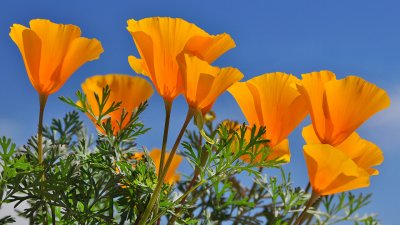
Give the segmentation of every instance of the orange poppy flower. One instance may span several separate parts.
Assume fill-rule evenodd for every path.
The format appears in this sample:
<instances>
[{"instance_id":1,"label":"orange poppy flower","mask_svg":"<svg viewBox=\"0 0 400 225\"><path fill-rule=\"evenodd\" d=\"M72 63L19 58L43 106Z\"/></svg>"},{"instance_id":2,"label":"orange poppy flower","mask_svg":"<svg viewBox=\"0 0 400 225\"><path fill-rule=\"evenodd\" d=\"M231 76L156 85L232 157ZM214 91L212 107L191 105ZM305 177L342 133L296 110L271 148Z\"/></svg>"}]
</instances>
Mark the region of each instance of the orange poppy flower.
<instances>
[{"instance_id":1,"label":"orange poppy flower","mask_svg":"<svg viewBox=\"0 0 400 225\"><path fill-rule=\"evenodd\" d=\"M139 105L149 99L153 92L153 89L150 83L143 78L126 75L116 74L110 74L103 76L94 76L87 79L82 85L82 89L86 96L89 105L90 105L94 115L99 116L100 112L94 93L98 94L100 99L102 99L102 89L108 85L110 89L110 95L104 109L108 109L113 102L122 102L118 110L112 112L108 115L111 119L111 124L114 130L114 135L126 126L131 115L135 112ZM128 113L125 119L120 124L123 110ZM96 123L97 118L91 118L92 121ZM97 126L100 131L105 134L104 130Z\"/></svg>"},{"instance_id":2,"label":"orange poppy flower","mask_svg":"<svg viewBox=\"0 0 400 225\"><path fill-rule=\"evenodd\" d=\"M340 80L336 80L335 74L329 71L323 71L319 72L315 72L303 75L301 85L298 85L298 90L307 100L308 106L310 110L311 118L314 129L321 143L335 146L341 143L348 137L365 121L374 114L379 111L388 107L390 103L390 99L384 90L379 88L375 85L355 76L349 76Z\"/></svg>"},{"instance_id":3,"label":"orange poppy flower","mask_svg":"<svg viewBox=\"0 0 400 225\"><path fill-rule=\"evenodd\" d=\"M335 149L342 151L344 153L360 167L364 169L369 175L378 175L379 171L371 167L376 166L383 162L383 153L379 147L373 143L362 138L355 132L354 132L339 145L335 146ZM321 143L315 133L312 124L303 129L303 136L307 144L321 144Z\"/></svg>"},{"instance_id":4,"label":"orange poppy flower","mask_svg":"<svg viewBox=\"0 0 400 225\"><path fill-rule=\"evenodd\" d=\"M268 159L282 159L288 162L290 161L290 156L289 145L287 137L293 130L305 117L308 114L305 99L296 91L295 84L299 82L299 78L283 73L278 72L261 75L251 79L246 82L240 82L233 85L228 91L233 95L250 125L265 126L267 130L265 136L269 141L268 145L272 149Z\"/></svg>"},{"instance_id":5,"label":"orange poppy flower","mask_svg":"<svg viewBox=\"0 0 400 225\"><path fill-rule=\"evenodd\" d=\"M163 181L171 185L176 182L180 180L180 174L176 173L176 171L183 159L182 156L178 155L174 155L174 157ZM156 168L156 172L158 176L160 162L161 156L161 150L156 148L149 152L149 155L152 159ZM137 159L141 157L143 157L144 153L138 153L133 156ZM170 153L166 152L166 158L168 158Z\"/></svg>"},{"instance_id":6,"label":"orange poppy flower","mask_svg":"<svg viewBox=\"0 0 400 225\"><path fill-rule=\"evenodd\" d=\"M322 71L303 75L302 83L298 87L299 91L306 97L311 114L312 125L308 126L303 129L303 136L307 143L304 147L304 152L311 184L315 193L319 195L327 195L359 188L369 186L369 177L372 175L377 175L378 171L371 167L381 164L383 160L382 151L374 144L366 140L360 138L354 131L366 120L377 112L389 106L390 101L385 91L370 83L356 76L350 76L340 80L336 80L334 74L329 71Z\"/></svg>"},{"instance_id":7,"label":"orange poppy flower","mask_svg":"<svg viewBox=\"0 0 400 225\"><path fill-rule=\"evenodd\" d=\"M137 21L132 19L127 21L128 25L127 29L131 33L141 58L141 60L133 56L129 56L128 60L130 65L135 72L148 76L151 80L159 93L166 101L171 102L182 92L182 79L176 58L180 53L184 51L194 55L210 63L216 59L225 52L235 46L234 42L228 34L210 35L195 25L179 18L154 17L152 18L147 18Z\"/></svg>"},{"instance_id":8,"label":"orange poppy flower","mask_svg":"<svg viewBox=\"0 0 400 225\"><path fill-rule=\"evenodd\" d=\"M321 144L311 124L303 129L303 136L307 143L304 147L304 152L311 184L315 193L322 195L327 195L369 186L369 176L379 174L379 171L371 167L383 163L383 154L379 147L371 142L360 138L358 134L354 132L340 144L336 146L325 144Z\"/></svg>"},{"instance_id":9,"label":"orange poppy flower","mask_svg":"<svg viewBox=\"0 0 400 225\"><path fill-rule=\"evenodd\" d=\"M362 168L357 165L348 155L332 146L327 144L311 144L304 146L304 151L310 182L313 188L313 192L319 195L327 195L359 188L369 186L369 174Z\"/></svg>"},{"instance_id":10,"label":"orange poppy flower","mask_svg":"<svg viewBox=\"0 0 400 225\"><path fill-rule=\"evenodd\" d=\"M101 44L97 39L90 39L81 37L81 32L79 27L72 25L57 24L48 20L40 19L35 19L30 21L30 29L20 24L15 24L11 27L10 36L21 52L30 81L33 86L41 96L47 96L57 91L77 69L85 63L99 58L99 56L103 51Z\"/></svg>"},{"instance_id":11,"label":"orange poppy flower","mask_svg":"<svg viewBox=\"0 0 400 225\"><path fill-rule=\"evenodd\" d=\"M200 59L196 56L185 54L179 59L183 81L184 95L189 106L194 109L200 111L203 115L211 110L212 107L217 98L228 88L233 84L243 78L243 74L238 69L229 67L225 68L220 68L209 65L209 63Z\"/></svg>"}]
</instances>

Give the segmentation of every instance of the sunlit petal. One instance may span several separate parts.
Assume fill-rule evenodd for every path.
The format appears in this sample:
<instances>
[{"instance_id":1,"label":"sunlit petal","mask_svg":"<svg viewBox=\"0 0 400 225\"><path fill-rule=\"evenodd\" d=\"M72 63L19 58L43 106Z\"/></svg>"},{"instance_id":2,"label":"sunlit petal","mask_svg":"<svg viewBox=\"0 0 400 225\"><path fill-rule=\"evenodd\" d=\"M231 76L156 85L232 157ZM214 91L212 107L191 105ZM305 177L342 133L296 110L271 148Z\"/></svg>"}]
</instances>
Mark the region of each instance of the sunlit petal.
<instances>
[{"instance_id":1,"label":"sunlit petal","mask_svg":"<svg viewBox=\"0 0 400 225\"><path fill-rule=\"evenodd\" d=\"M327 119L332 126L331 132L325 136L327 142L333 145L336 145L340 143L344 140L363 123L374 114L388 107L390 103L389 97L383 89L379 88L375 85L355 76L349 76L343 79L329 82L325 84L325 102Z\"/></svg>"},{"instance_id":2,"label":"sunlit petal","mask_svg":"<svg viewBox=\"0 0 400 225\"><path fill-rule=\"evenodd\" d=\"M182 78L177 60L177 56L184 52L190 53L210 62L216 59L222 54L234 46L234 43L228 34L223 34L214 36L207 33L195 25L179 18L155 17L151 18L147 18L137 21L132 19L128 21L128 30L131 34L138 49L141 59L133 57L129 57L129 62L132 68L137 72L150 77L159 94L167 101L173 101L175 97L182 93Z\"/></svg>"},{"instance_id":3,"label":"sunlit petal","mask_svg":"<svg viewBox=\"0 0 400 225\"><path fill-rule=\"evenodd\" d=\"M295 84L300 81L294 76L279 72L277 73L271 73L258 76L244 83L238 83L234 85L229 89L230 93L234 96L242 110L249 124L255 124L259 126L265 126L267 129L266 136L270 141L270 146L273 147L288 137L288 136L299 123L304 119L307 114L306 100L296 91Z\"/></svg>"},{"instance_id":4,"label":"sunlit petal","mask_svg":"<svg viewBox=\"0 0 400 225\"><path fill-rule=\"evenodd\" d=\"M81 33L80 28L74 25L57 24L45 19L35 19L30 21L30 29L21 25L15 24L11 27L10 36L19 48L24 61L29 78L34 88L43 96L47 96L57 91L77 69L87 62L98 58L103 51L101 44L95 39L89 39L80 37Z\"/></svg>"},{"instance_id":5,"label":"sunlit petal","mask_svg":"<svg viewBox=\"0 0 400 225\"><path fill-rule=\"evenodd\" d=\"M238 69L232 68L220 68L209 65L207 62L202 60L195 56L187 54L184 54L180 60L179 60L183 77L184 95L190 107L194 108L200 111L204 114L210 110L213 104L220 95L228 88L243 77L243 75Z\"/></svg>"}]
</instances>

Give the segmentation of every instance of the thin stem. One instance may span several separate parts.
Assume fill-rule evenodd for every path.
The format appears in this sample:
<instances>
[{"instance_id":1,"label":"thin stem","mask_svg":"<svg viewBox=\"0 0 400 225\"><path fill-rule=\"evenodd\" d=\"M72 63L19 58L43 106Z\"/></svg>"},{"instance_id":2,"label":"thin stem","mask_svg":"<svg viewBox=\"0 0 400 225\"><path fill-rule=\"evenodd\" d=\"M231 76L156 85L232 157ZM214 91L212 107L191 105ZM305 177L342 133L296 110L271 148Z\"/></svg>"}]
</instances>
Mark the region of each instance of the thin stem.
<instances>
[{"instance_id":1,"label":"thin stem","mask_svg":"<svg viewBox=\"0 0 400 225\"><path fill-rule=\"evenodd\" d=\"M165 114L165 121L163 134L162 147L161 156L159 165L159 169L158 174L161 174L163 170L164 166L165 157L166 153L166 149L168 137L169 126L170 122L170 118L172 106L172 102L165 99L164 98ZM158 210L158 206L157 204L154 206L155 210L155 214L157 214ZM161 182L160 178L159 176L158 182Z\"/></svg>"},{"instance_id":2,"label":"thin stem","mask_svg":"<svg viewBox=\"0 0 400 225\"><path fill-rule=\"evenodd\" d=\"M310 206L312 206L317 199L319 199L320 196L314 192L313 192L308 202L307 203L305 208L300 215L296 220L294 223L294 225L300 225L303 221L304 216L307 214L307 210L308 210Z\"/></svg>"},{"instance_id":3,"label":"thin stem","mask_svg":"<svg viewBox=\"0 0 400 225\"><path fill-rule=\"evenodd\" d=\"M289 225L292 224L293 220L297 217L298 213L298 211L297 211L295 212L294 212L290 218L290 220L288 222ZM311 186L309 181L305 189L305 193L308 193ZM301 207L299 206L297 207L295 208L298 209Z\"/></svg>"},{"instance_id":4,"label":"thin stem","mask_svg":"<svg viewBox=\"0 0 400 225\"><path fill-rule=\"evenodd\" d=\"M165 120L163 136L162 145L162 149L160 161L158 174L162 174L162 170L163 172L165 158L168 135L170 119L172 104L173 103L164 99L165 111ZM160 179L157 181L160 182Z\"/></svg>"},{"instance_id":5,"label":"thin stem","mask_svg":"<svg viewBox=\"0 0 400 225\"><path fill-rule=\"evenodd\" d=\"M113 196L110 196L109 203L109 216L111 219L115 216L113 216L114 208Z\"/></svg>"},{"instance_id":6,"label":"thin stem","mask_svg":"<svg viewBox=\"0 0 400 225\"><path fill-rule=\"evenodd\" d=\"M313 204L313 207L316 208L318 208L320 203L321 203L321 198L317 199ZM309 218L305 218L306 220L306 225L309 225L312 221L313 217L311 214L307 217Z\"/></svg>"},{"instance_id":7,"label":"thin stem","mask_svg":"<svg viewBox=\"0 0 400 225\"><path fill-rule=\"evenodd\" d=\"M186 130L186 129L194 114L192 109L190 108L189 108L185 121L170 153L164 168L161 174L159 174L160 177L158 182L146 208L146 209L141 218L141 220L138 225L142 225L146 224L147 221L158 198L164 182L164 179L167 173L169 167L176 152L182 138Z\"/></svg>"},{"instance_id":8,"label":"thin stem","mask_svg":"<svg viewBox=\"0 0 400 225\"><path fill-rule=\"evenodd\" d=\"M39 98L40 106L39 112L38 131L38 137L37 141L38 153L38 164L43 167L43 174L40 181L44 182L45 180L45 173L44 169L43 160L44 156L42 143L43 135L43 119L44 111L48 96L47 95L39 94ZM43 211L43 224L47 225L48 224L46 200L44 198L44 204L42 209ZM42 191L44 191L43 187L40 187Z\"/></svg>"},{"instance_id":9,"label":"thin stem","mask_svg":"<svg viewBox=\"0 0 400 225\"><path fill-rule=\"evenodd\" d=\"M310 182L309 181L306 187L305 192L308 193L311 186Z\"/></svg>"},{"instance_id":10,"label":"thin stem","mask_svg":"<svg viewBox=\"0 0 400 225\"><path fill-rule=\"evenodd\" d=\"M52 221L52 225L56 225L56 220L55 207L53 204L51 207L51 213Z\"/></svg>"},{"instance_id":11,"label":"thin stem","mask_svg":"<svg viewBox=\"0 0 400 225\"><path fill-rule=\"evenodd\" d=\"M43 133L42 135L43 129L43 119L44 111L47 100L48 95L39 95L40 107L39 113L38 132L38 160L39 164L42 164L43 162L43 148L42 143ZM44 179L44 176L41 178Z\"/></svg>"}]
</instances>

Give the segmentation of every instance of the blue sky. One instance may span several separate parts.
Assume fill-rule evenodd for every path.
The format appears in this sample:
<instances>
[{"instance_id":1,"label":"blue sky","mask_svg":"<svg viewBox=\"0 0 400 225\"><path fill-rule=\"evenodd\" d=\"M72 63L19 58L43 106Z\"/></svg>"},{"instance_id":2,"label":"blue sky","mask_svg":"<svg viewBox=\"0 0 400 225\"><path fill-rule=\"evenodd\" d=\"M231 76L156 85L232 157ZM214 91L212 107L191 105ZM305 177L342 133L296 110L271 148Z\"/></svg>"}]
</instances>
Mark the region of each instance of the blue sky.
<instances>
[{"instance_id":1,"label":"blue sky","mask_svg":"<svg viewBox=\"0 0 400 225\"><path fill-rule=\"evenodd\" d=\"M363 125L359 130L361 136L379 145L385 153L385 161L379 168L381 175L371 178L371 187L361 191L374 193L373 200L368 210L372 212L377 212L383 224L396 224L398 211L396 206L400 201L400 195L397 191L400 184L400 162L400 149L400 58L400 2L393 0L370 1L366 0L304 0L288 1L254 0L250 1L214 0L195 1L189 0L162 0L78 1L38 0L29 2L18 0L3 0L0 4L0 57L1 79L0 136L4 135L13 138L19 145L36 132L38 104L37 94L29 82L19 51L8 35L10 26L14 23L28 25L29 19L46 18L58 23L71 23L80 26L85 37L96 38L102 42L105 51L97 61L90 62L77 71L59 91L50 97L45 114L45 121L49 122L52 117L61 117L66 111L73 110L56 98L62 95L72 97L85 79L93 75L112 73L134 74L127 62L127 56L137 53L130 35L126 29L126 20L131 18L138 19L154 16L181 17L196 24L211 34L226 32L232 36L237 45L213 64L221 66L233 66L239 68L245 75L244 81L262 73L281 71L299 76L304 73L325 69L332 70L340 78L350 75L358 75L387 90L392 101L390 109L379 113ZM151 128L150 137L141 139L141 144L150 148L159 147L156 143L161 143L163 106L160 96L155 95L149 100L150 106L143 116L144 123ZM297 185L305 185L307 181L306 169L301 149L303 142L298 128L291 136L292 163L284 167L293 172L293 178ZM244 117L232 96L226 93L216 103L214 108L219 119L231 118L244 122ZM183 120L186 109L184 99L180 96L174 104L170 137L174 138Z\"/></svg>"}]
</instances>

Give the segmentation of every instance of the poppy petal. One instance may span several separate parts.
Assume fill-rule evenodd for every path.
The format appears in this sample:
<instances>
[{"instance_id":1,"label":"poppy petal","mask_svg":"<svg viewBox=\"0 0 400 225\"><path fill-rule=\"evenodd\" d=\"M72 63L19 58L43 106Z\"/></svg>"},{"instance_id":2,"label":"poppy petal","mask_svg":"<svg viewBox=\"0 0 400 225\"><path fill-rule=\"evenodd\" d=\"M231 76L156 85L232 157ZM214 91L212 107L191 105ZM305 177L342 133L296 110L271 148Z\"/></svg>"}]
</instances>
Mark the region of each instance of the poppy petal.
<instances>
[{"instance_id":1,"label":"poppy petal","mask_svg":"<svg viewBox=\"0 0 400 225\"><path fill-rule=\"evenodd\" d=\"M186 45L184 51L196 56L203 60L209 62L207 63L211 63L223 54L230 49L235 47L235 43L229 34L224 33L218 35L206 37L202 36L196 36L191 38Z\"/></svg>"},{"instance_id":2,"label":"poppy petal","mask_svg":"<svg viewBox=\"0 0 400 225\"><path fill-rule=\"evenodd\" d=\"M173 158L169 168L164 179L164 181L171 185L172 184L180 179L180 176L176 171L178 168L183 159L183 157L179 155L174 155L174 158ZM153 149L149 154L153 161L156 167L156 172L158 176L158 174L160 161L161 159L161 150L159 149ZM170 153L168 151L165 156L167 158L168 158Z\"/></svg>"},{"instance_id":3,"label":"poppy petal","mask_svg":"<svg viewBox=\"0 0 400 225\"><path fill-rule=\"evenodd\" d=\"M23 51L25 54L23 55L24 61L28 75L29 78L33 87L37 90L41 90L42 82L43 78L39 76L40 64L40 58L42 42L36 34L36 33L28 29L24 29L22 33Z\"/></svg>"},{"instance_id":4,"label":"poppy petal","mask_svg":"<svg viewBox=\"0 0 400 225\"><path fill-rule=\"evenodd\" d=\"M123 110L127 113L128 118L138 108L140 104L148 100L151 96L153 92L151 84L143 78L119 74L110 74L103 76L94 76L87 79L82 85L82 89L93 112L96 116L100 116L99 108L94 93L97 93L101 99L103 98L102 93L102 89L108 85L110 89L110 94L107 102L104 108L108 109L113 102L122 102L119 108L107 115L111 118L111 125L113 126L115 135L121 128L124 128L130 119L126 119L122 122L121 127L117 124L120 122ZM97 118L91 118L96 124ZM100 129L100 132L104 133L104 131Z\"/></svg>"},{"instance_id":5,"label":"poppy petal","mask_svg":"<svg viewBox=\"0 0 400 225\"><path fill-rule=\"evenodd\" d=\"M177 59L177 56L185 52L199 57L210 62L214 60L226 51L234 46L234 43L228 34L223 34L214 36L207 33L195 25L179 18L157 17L147 18L137 21L132 19L128 21L128 30L132 36L138 49L141 59L131 58L128 59L132 68L138 73L144 74L150 77L159 94L167 101L171 101L177 96L183 92L182 85L182 77Z\"/></svg>"},{"instance_id":6,"label":"poppy petal","mask_svg":"<svg viewBox=\"0 0 400 225\"><path fill-rule=\"evenodd\" d=\"M371 167L373 166L379 165L383 162L384 156L383 158L383 153L379 147L373 143L364 139L361 139L359 135L355 131L350 136L339 145L335 147L346 153L359 167L363 168L371 175L378 175L379 171Z\"/></svg>"},{"instance_id":7,"label":"poppy petal","mask_svg":"<svg viewBox=\"0 0 400 225\"><path fill-rule=\"evenodd\" d=\"M283 160L288 163L290 162L291 152L290 154L289 141L288 139L285 139L279 143L273 147L272 147L269 155L268 156L268 160L278 159L279 160Z\"/></svg>"},{"instance_id":8,"label":"poppy petal","mask_svg":"<svg viewBox=\"0 0 400 225\"><path fill-rule=\"evenodd\" d=\"M320 195L327 195L350 190L369 186L369 175L365 170L361 168L349 157L343 152L330 145L324 144L312 144L304 146L304 155L305 157L311 184L314 191Z\"/></svg>"},{"instance_id":9,"label":"poppy petal","mask_svg":"<svg viewBox=\"0 0 400 225\"><path fill-rule=\"evenodd\" d=\"M262 110L262 115L264 123L262 125L267 127L267 138L270 139L272 148L274 146L286 138L299 123L304 119L307 114L307 107L305 99L298 92L293 85L299 82L298 78L288 74L279 72L275 73L271 73L262 75L247 81L252 84L257 88L257 92L260 93L260 103Z\"/></svg>"},{"instance_id":10,"label":"poppy petal","mask_svg":"<svg viewBox=\"0 0 400 225\"><path fill-rule=\"evenodd\" d=\"M253 125L256 124L263 124L262 114L260 106L260 98L258 93L256 92L252 92L249 86L252 85L247 83L248 82L239 82L234 84L227 90L232 94L249 124Z\"/></svg>"},{"instance_id":11,"label":"poppy petal","mask_svg":"<svg viewBox=\"0 0 400 225\"><path fill-rule=\"evenodd\" d=\"M361 78L354 76L349 76L341 80L332 81L325 84L325 94L327 109L328 118L334 126L330 138L332 140L330 144L335 145L339 144L355 131L359 126L374 114L386 108L390 105L390 99L384 90L371 83L368 82Z\"/></svg>"},{"instance_id":12,"label":"poppy petal","mask_svg":"<svg viewBox=\"0 0 400 225\"><path fill-rule=\"evenodd\" d=\"M336 79L335 74L329 71L321 71L319 72L314 72L302 75L302 79L301 84L297 85L299 91L305 98L307 102L310 112L311 120L317 135L320 140L324 140L325 134L331 125L326 122L323 102L325 90L325 83Z\"/></svg>"}]
</instances>

